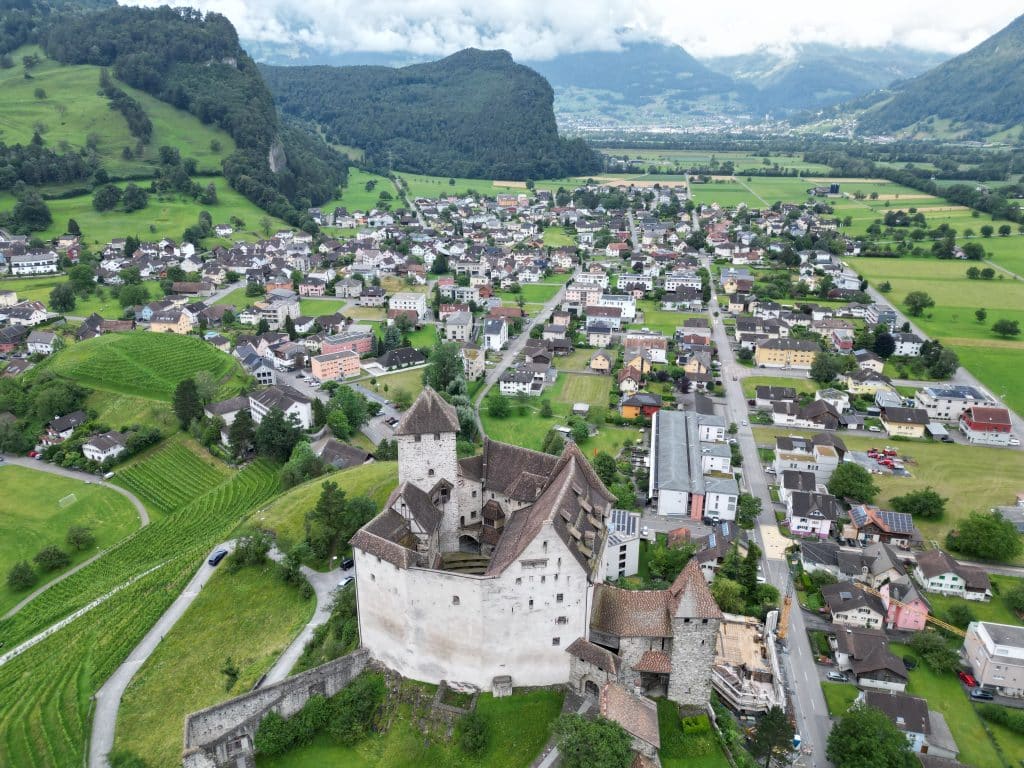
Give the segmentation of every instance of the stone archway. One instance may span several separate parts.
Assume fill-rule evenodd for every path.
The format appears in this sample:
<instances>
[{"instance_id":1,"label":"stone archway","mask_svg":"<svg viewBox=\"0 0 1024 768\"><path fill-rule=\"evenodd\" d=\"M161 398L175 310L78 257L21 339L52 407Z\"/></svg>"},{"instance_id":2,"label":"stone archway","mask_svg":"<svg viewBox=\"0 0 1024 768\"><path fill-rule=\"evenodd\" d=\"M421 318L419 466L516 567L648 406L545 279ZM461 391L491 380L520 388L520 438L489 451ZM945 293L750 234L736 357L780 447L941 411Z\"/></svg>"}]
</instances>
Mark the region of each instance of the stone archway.
<instances>
[{"instance_id":1,"label":"stone archway","mask_svg":"<svg viewBox=\"0 0 1024 768\"><path fill-rule=\"evenodd\" d=\"M463 553L474 554L480 554L481 550L480 542L474 537L466 534L459 536L459 551Z\"/></svg>"}]
</instances>

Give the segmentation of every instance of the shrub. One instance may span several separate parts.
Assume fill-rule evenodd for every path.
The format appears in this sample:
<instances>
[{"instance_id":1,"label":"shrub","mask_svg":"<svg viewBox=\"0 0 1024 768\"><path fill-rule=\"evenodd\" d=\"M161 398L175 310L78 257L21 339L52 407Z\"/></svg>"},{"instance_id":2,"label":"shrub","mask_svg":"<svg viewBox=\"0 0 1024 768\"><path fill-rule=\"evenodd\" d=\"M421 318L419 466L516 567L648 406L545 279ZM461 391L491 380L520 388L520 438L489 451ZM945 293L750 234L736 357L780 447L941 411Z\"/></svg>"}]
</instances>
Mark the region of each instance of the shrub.
<instances>
[{"instance_id":1,"label":"shrub","mask_svg":"<svg viewBox=\"0 0 1024 768\"><path fill-rule=\"evenodd\" d=\"M294 743L294 735L292 726L278 713L271 711L263 719L259 725L254 738L254 746L258 752L268 755L277 755L282 754L290 749Z\"/></svg>"},{"instance_id":2,"label":"shrub","mask_svg":"<svg viewBox=\"0 0 1024 768\"><path fill-rule=\"evenodd\" d=\"M983 704L977 708L980 715L984 719L1007 728L1019 734L1024 734L1024 711L1009 708L993 704Z\"/></svg>"},{"instance_id":3,"label":"shrub","mask_svg":"<svg viewBox=\"0 0 1024 768\"><path fill-rule=\"evenodd\" d=\"M330 720L327 729L333 738L343 744L352 745L361 740L368 732L372 724L374 716L384 700L386 690L383 674L364 674L359 677L332 699L333 706Z\"/></svg>"},{"instance_id":4,"label":"shrub","mask_svg":"<svg viewBox=\"0 0 1024 768\"><path fill-rule=\"evenodd\" d=\"M38 580L38 576L27 561L22 561L15 564L9 572L6 581L9 588L15 591L19 591L27 589L35 585Z\"/></svg>"},{"instance_id":5,"label":"shrub","mask_svg":"<svg viewBox=\"0 0 1024 768\"><path fill-rule=\"evenodd\" d=\"M456 735L457 743L463 751L470 755L478 755L484 752L489 741L489 734L488 723L484 718L474 711L461 718L456 727Z\"/></svg>"},{"instance_id":6,"label":"shrub","mask_svg":"<svg viewBox=\"0 0 1024 768\"><path fill-rule=\"evenodd\" d=\"M45 571L52 571L59 570L67 566L70 562L70 556L58 547L52 545L44 548L37 553L34 560L39 567Z\"/></svg>"},{"instance_id":7,"label":"shrub","mask_svg":"<svg viewBox=\"0 0 1024 768\"><path fill-rule=\"evenodd\" d=\"M962 604L954 604L949 608L947 616L949 623L962 628L966 628L971 622L975 620L975 617L969 606Z\"/></svg>"},{"instance_id":8,"label":"shrub","mask_svg":"<svg viewBox=\"0 0 1024 768\"><path fill-rule=\"evenodd\" d=\"M937 632L929 629L916 634L910 642L911 647L917 654L934 672L947 672L955 670L959 665L958 653L952 649L945 638Z\"/></svg>"}]
</instances>

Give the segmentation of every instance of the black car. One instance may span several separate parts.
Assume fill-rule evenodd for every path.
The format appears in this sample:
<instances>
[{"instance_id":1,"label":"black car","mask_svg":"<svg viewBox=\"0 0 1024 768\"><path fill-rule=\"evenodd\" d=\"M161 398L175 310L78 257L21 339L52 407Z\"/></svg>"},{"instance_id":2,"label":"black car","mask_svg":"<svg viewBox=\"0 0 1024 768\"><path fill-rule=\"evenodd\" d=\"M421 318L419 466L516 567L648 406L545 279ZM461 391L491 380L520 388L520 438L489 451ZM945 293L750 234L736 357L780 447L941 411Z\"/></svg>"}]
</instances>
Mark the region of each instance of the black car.
<instances>
[{"instance_id":1,"label":"black car","mask_svg":"<svg viewBox=\"0 0 1024 768\"><path fill-rule=\"evenodd\" d=\"M344 570L348 570L354 568L354 560L351 558L344 558L341 562L340 567Z\"/></svg>"},{"instance_id":2,"label":"black car","mask_svg":"<svg viewBox=\"0 0 1024 768\"><path fill-rule=\"evenodd\" d=\"M208 560L208 564L211 566L217 566L228 554L228 550L222 548L215 551Z\"/></svg>"}]
</instances>

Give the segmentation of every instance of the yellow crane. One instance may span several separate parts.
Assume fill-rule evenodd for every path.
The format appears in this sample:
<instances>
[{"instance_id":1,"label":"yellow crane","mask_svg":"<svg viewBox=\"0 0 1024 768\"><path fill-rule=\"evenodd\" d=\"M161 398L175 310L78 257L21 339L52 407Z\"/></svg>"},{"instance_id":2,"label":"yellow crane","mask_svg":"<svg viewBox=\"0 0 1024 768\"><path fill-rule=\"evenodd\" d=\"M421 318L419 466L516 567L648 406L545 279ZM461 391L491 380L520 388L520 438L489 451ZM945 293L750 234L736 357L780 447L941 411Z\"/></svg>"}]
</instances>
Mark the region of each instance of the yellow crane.
<instances>
[{"instance_id":1,"label":"yellow crane","mask_svg":"<svg viewBox=\"0 0 1024 768\"><path fill-rule=\"evenodd\" d=\"M926 619L926 622L933 625L953 633L961 637L965 637L965 631L957 627L939 619L929 614ZM890 596L886 596L874 589L864 584L857 582L855 586L868 593L874 595L880 598L884 601L888 601L900 607L905 607L904 603Z\"/></svg>"}]
</instances>

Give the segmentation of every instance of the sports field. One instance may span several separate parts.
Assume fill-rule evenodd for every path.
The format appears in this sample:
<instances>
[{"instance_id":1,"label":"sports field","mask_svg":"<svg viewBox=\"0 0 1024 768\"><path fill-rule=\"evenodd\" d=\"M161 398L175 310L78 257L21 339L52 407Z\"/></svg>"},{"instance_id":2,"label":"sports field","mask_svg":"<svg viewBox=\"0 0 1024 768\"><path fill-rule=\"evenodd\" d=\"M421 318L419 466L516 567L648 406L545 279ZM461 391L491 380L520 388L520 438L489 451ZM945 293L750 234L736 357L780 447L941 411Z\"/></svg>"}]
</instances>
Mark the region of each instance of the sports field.
<instances>
[{"instance_id":1,"label":"sports field","mask_svg":"<svg viewBox=\"0 0 1024 768\"><path fill-rule=\"evenodd\" d=\"M12 565L22 560L30 561L44 546L55 545L72 555L72 562L70 567L121 540L139 527L138 513L128 499L112 490L44 472L11 465L0 464L0 548L0 577L5 578ZM69 527L79 525L89 527L96 538L96 546L81 553L66 546L65 539ZM4 582L0 587L0 615L6 612L29 592L12 592ZM40 573L39 586L59 574L55 573Z\"/></svg>"}]
</instances>

